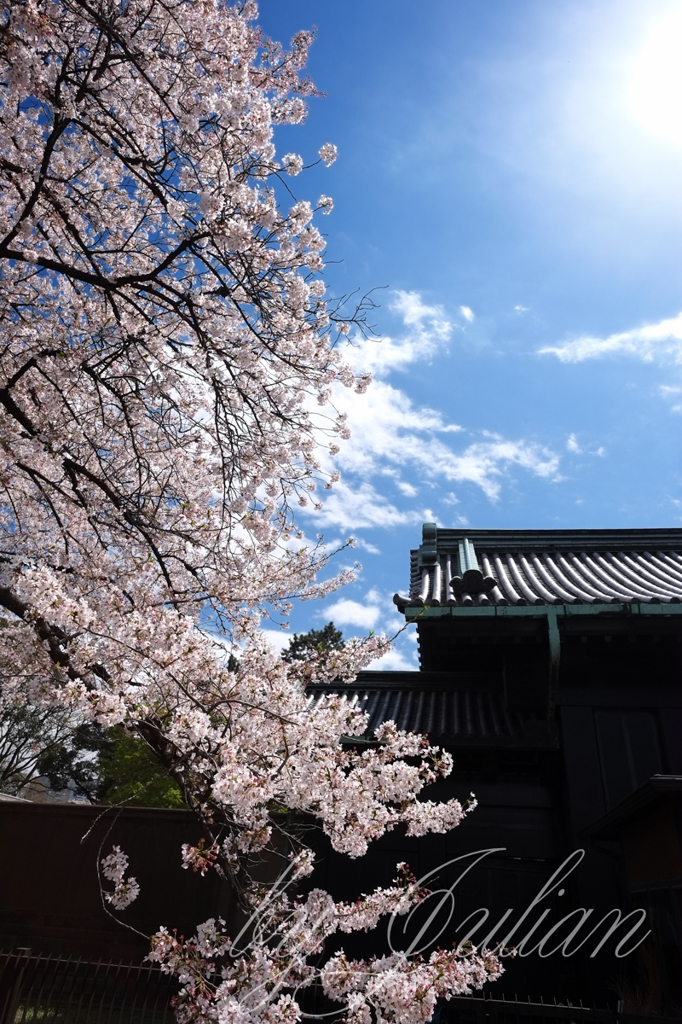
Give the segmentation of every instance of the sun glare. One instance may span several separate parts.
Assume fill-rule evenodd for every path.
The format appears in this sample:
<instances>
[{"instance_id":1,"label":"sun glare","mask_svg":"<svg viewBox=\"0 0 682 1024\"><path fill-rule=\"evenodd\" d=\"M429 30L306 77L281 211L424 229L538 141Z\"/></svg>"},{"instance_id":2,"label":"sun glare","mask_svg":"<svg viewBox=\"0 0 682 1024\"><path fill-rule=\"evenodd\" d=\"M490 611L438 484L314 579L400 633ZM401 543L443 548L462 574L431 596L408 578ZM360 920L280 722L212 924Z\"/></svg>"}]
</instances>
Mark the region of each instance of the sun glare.
<instances>
[{"instance_id":1,"label":"sun glare","mask_svg":"<svg viewBox=\"0 0 682 1024\"><path fill-rule=\"evenodd\" d=\"M649 130L657 135L682 145L682 7L654 26L636 60L631 85L632 108L637 119Z\"/></svg>"}]
</instances>

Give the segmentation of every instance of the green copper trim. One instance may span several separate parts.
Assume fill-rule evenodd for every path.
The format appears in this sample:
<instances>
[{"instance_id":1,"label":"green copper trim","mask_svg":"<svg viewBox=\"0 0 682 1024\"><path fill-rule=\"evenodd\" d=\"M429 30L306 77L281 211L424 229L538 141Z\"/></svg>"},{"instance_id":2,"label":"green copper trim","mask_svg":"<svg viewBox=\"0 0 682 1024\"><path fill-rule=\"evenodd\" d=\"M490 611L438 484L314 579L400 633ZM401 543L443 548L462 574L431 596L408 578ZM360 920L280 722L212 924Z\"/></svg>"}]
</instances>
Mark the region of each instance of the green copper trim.
<instances>
[{"instance_id":1,"label":"green copper trim","mask_svg":"<svg viewBox=\"0 0 682 1024\"><path fill-rule=\"evenodd\" d=\"M635 615L646 616L682 616L682 604L662 603L647 604L633 602L631 603L567 604L553 605L526 605L458 606L450 605L432 606L408 605L403 609L407 622L418 622L428 618L453 617L477 617L481 618L502 617L525 617L546 618L550 615L557 618L593 616Z\"/></svg>"}]
</instances>

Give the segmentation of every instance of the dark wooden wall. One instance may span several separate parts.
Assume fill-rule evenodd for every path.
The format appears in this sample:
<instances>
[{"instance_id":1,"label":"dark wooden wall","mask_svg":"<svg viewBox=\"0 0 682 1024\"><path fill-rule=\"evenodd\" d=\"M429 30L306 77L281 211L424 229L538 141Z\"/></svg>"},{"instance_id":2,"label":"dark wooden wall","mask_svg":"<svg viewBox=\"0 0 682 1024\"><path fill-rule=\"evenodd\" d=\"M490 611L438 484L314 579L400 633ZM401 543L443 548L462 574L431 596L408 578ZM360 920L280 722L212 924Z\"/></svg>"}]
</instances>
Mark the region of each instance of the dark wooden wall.
<instances>
[{"instance_id":1,"label":"dark wooden wall","mask_svg":"<svg viewBox=\"0 0 682 1024\"><path fill-rule=\"evenodd\" d=\"M130 808L118 814L110 808L99 822L95 821L105 808L74 805L51 805L0 801L0 949L27 945L40 952L56 952L89 957L142 958L149 950L149 940L115 922L102 907L96 869L99 848L105 856L116 843L130 856L130 871L142 887L138 900L116 916L149 937L163 925L190 935L198 923L216 915L228 916L232 908L229 894L214 872L204 877L181 868L181 843L199 841L200 832L194 816L188 811Z\"/></svg>"}]
</instances>

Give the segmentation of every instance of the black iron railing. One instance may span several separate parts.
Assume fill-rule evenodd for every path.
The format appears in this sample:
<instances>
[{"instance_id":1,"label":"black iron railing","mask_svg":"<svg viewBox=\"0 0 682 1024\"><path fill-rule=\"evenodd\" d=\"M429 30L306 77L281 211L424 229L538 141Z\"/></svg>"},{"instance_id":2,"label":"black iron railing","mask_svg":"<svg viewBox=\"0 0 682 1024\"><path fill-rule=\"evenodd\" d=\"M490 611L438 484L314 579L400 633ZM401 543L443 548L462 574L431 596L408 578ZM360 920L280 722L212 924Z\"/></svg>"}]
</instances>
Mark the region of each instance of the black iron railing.
<instances>
[{"instance_id":1,"label":"black iron railing","mask_svg":"<svg viewBox=\"0 0 682 1024\"><path fill-rule=\"evenodd\" d=\"M88 962L78 959L48 955L33 955L30 950L21 949L10 952L0 952L0 1024L150 1024L173 1024L175 1018L169 1004L178 984L150 963L145 965L113 961Z\"/></svg>"},{"instance_id":2,"label":"black iron railing","mask_svg":"<svg viewBox=\"0 0 682 1024\"><path fill-rule=\"evenodd\" d=\"M175 1024L170 1000L177 989L177 981L165 975L154 965L103 960L92 962L66 957L34 954L27 948L9 952L0 951L0 1024L165 1024ZM434 1015L433 1024L679 1024L678 1018L627 1014L618 1009L567 1002L534 1002L530 1000L495 998L482 994L475 996L458 996L443 1004ZM308 1010L313 1020L321 1011L311 991L312 1001Z\"/></svg>"}]
</instances>

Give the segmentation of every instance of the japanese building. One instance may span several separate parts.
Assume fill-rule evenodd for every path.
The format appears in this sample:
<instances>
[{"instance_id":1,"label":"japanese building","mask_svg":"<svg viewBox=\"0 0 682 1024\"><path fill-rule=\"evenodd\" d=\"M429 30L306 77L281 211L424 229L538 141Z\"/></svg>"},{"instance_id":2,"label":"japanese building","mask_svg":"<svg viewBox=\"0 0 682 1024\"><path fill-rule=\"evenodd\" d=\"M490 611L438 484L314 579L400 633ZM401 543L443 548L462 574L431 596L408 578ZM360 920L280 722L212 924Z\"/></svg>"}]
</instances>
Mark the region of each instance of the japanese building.
<instances>
[{"instance_id":1,"label":"japanese building","mask_svg":"<svg viewBox=\"0 0 682 1024\"><path fill-rule=\"evenodd\" d=\"M476 795L479 806L452 834L413 841L390 835L353 872L329 855L328 886L348 875L350 889L388 883L394 862L406 860L419 877L452 860L430 887L454 886L454 913L438 944L459 940L490 911L471 940L480 944L488 933L522 949L495 988L508 993L626 1001L661 1012L679 1004L682 862L680 799L682 775L682 530L568 530L522 531L441 529L427 522L420 547L411 552L409 586L393 602L418 633L420 672L362 672L351 689L354 700L369 713L368 738L380 723L392 718L400 728L423 732L454 755L454 773L433 787L433 797ZM646 908L646 924L631 939L633 946L648 929L653 933L627 958L615 949L640 915L623 924L596 950L617 915ZM533 901L565 859L578 850L567 877L533 907ZM581 932L562 950L547 956L584 917L578 909L593 910ZM530 952L557 922L575 912L538 951ZM543 913L542 922L523 944L522 940ZM455 881L483 850L491 850ZM511 928L530 906L523 927Z\"/></svg>"}]
</instances>

